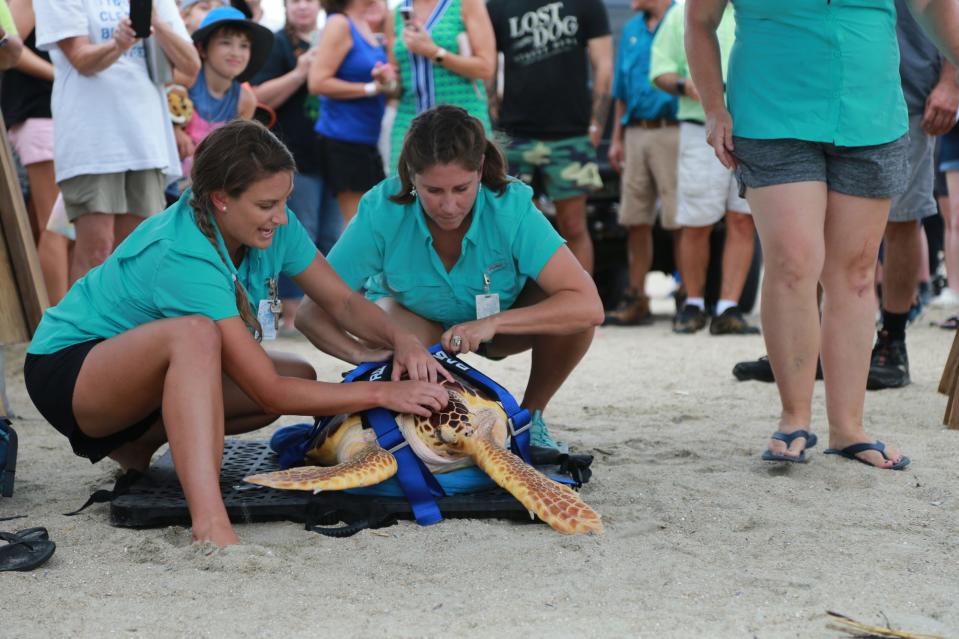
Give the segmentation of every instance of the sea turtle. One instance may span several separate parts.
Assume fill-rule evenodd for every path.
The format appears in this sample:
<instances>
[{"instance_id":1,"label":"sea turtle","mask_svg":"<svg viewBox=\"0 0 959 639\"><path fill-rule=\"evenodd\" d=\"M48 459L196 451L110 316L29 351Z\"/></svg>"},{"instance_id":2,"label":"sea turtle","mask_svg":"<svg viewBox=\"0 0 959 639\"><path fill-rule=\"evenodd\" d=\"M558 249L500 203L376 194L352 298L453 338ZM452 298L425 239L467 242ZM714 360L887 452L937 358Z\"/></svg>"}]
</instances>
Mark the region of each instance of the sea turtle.
<instances>
[{"instance_id":1,"label":"sea turtle","mask_svg":"<svg viewBox=\"0 0 959 639\"><path fill-rule=\"evenodd\" d=\"M603 527L600 516L580 499L575 491L546 477L505 448L507 437L507 416L500 404L489 399L465 379L458 378L456 382L444 382L450 399L444 410L435 412L428 418L409 414L396 415L397 423L414 452L434 474L447 472L475 464L497 484L509 492L530 511L557 531L570 534L602 532ZM307 465L286 470L249 476L245 482L281 489L322 491L347 489L374 485L396 475L397 463L392 454L380 447L372 429L364 429L359 414L351 414L335 418L307 455Z\"/></svg>"}]
</instances>

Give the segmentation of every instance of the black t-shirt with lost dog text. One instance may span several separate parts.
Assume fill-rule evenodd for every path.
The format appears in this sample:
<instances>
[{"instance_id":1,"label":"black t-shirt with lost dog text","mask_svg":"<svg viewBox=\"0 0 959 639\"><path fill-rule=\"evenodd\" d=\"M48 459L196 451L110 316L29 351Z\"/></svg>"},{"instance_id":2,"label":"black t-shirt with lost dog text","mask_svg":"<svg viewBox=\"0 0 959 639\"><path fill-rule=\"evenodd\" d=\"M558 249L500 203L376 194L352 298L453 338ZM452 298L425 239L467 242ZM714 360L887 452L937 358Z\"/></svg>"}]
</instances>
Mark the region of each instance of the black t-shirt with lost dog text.
<instances>
[{"instance_id":1,"label":"black t-shirt with lost dog text","mask_svg":"<svg viewBox=\"0 0 959 639\"><path fill-rule=\"evenodd\" d=\"M590 39L610 35L609 19L604 4L599 0L490 0L487 6L495 33L497 49L505 55L504 93L498 127L510 135L543 139L557 139L585 135L588 130L592 106L589 84L589 62L586 47Z\"/></svg>"}]
</instances>

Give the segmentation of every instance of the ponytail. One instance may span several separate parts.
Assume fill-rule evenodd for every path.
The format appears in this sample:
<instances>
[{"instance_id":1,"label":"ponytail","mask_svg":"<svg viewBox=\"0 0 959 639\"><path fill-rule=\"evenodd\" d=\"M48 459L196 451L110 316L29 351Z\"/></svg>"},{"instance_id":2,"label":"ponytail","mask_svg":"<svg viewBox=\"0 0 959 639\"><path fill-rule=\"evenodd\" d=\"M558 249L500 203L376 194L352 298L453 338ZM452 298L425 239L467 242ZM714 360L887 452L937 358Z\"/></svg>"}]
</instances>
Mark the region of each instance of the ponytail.
<instances>
[{"instance_id":1,"label":"ponytail","mask_svg":"<svg viewBox=\"0 0 959 639\"><path fill-rule=\"evenodd\" d=\"M389 198L397 204L409 204L416 200L413 194L413 176L439 164L458 164L469 171L481 171L481 183L499 196L503 194L509 182L506 171L506 161L501 151L487 136L482 123L462 108L449 105L440 105L424 112L414 118L406 135L399 157L397 170L401 186L399 192Z\"/></svg>"}]
</instances>

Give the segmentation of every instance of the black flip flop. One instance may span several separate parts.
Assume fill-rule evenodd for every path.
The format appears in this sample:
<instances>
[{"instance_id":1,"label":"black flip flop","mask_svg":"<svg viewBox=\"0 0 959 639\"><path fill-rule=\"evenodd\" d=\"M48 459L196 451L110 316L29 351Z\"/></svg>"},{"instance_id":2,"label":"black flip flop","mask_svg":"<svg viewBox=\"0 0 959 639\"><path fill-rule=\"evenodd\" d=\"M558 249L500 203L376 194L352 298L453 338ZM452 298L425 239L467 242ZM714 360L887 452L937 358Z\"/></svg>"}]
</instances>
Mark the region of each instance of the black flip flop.
<instances>
[{"instance_id":1,"label":"black flip flop","mask_svg":"<svg viewBox=\"0 0 959 639\"><path fill-rule=\"evenodd\" d=\"M35 528L21 531L27 533L27 538L13 533L0 532L0 540L8 542L7 545L0 546L0 571L27 571L38 567L45 563L54 554L56 546L54 542L36 537L47 534L43 528Z\"/></svg>"}]
</instances>

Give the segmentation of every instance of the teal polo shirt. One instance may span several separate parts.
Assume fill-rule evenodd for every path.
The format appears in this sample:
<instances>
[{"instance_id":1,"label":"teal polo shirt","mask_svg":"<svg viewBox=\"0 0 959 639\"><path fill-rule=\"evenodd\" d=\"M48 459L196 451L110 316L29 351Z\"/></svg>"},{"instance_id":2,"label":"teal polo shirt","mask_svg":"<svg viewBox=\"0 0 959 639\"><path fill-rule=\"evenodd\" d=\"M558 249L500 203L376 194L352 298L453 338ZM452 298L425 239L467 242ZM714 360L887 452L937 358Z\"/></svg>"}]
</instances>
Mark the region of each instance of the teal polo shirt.
<instances>
[{"instance_id":1,"label":"teal polo shirt","mask_svg":"<svg viewBox=\"0 0 959 639\"><path fill-rule=\"evenodd\" d=\"M268 298L268 281L282 273L292 277L302 273L316 257L317 250L292 212L287 208L288 223L276 229L270 247L264 250L249 248L239 267L224 262L196 224L188 202L192 192L188 189L174 205L141 223L103 264L95 268L73 285L60 303L45 313L28 349L29 354L49 354L79 343L100 338L106 339L151 321L189 315L202 315L216 321L239 315L233 284L234 274L245 287L254 313L259 300ZM224 255L226 250L218 230L217 238Z\"/></svg>"},{"instance_id":2,"label":"teal polo shirt","mask_svg":"<svg viewBox=\"0 0 959 639\"><path fill-rule=\"evenodd\" d=\"M510 308L529 279L536 279L544 266L564 242L546 218L532 203L532 189L518 181L511 179L502 197L482 186L478 194L469 228L462 242L461 256L448 273L433 246L433 240L418 200L408 205L397 204L387 199L400 191L400 180L393 176L375 187L362 198L358 212L328 255L328 261L353 290L365 289L366 298L375 300L388 295L416 314L446 326L476 319L475 295L484 294L484 274L490 278L490 292L499 294L501 311Z\"/></svg>"},{"instance_id":3,"label":"teal polo shirt","mask_svg":"<svg viewBox=\"0 0 959 639\"><path fill-rule=\"evenodd\" d=\"M867 146L891 142L908 132L908 116L901 86L894 0L735 0L736 38L730 59L727 91L734 135L754 139L790 138L846 146Z\"/></svg>"}]
</instances>

